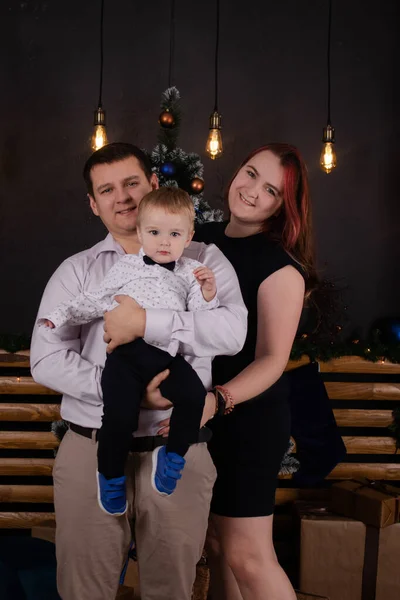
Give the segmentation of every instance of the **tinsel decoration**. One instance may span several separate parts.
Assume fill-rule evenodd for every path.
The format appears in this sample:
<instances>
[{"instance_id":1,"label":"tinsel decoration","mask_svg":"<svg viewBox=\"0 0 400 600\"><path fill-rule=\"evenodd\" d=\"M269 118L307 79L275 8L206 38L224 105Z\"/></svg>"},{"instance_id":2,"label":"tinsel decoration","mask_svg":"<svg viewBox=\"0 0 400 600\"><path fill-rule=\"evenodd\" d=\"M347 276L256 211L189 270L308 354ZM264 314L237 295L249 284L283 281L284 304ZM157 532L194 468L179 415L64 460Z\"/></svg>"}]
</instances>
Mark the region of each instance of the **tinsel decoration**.
<instances>
[{"instance_id":1,"label":"tinsel decoration","mask_svg":"<svg viewBox=\"0 0 400 600\"><path fill-rule=\"evenodd\" d=\"M56 420L58 421L53 421L51 424L51 432L55 435L57 439L61 442L64 436L68 430L68 426L66 421L62 420ZM57 452L57 448L54 451L54 456L56 456Z\"/></svg>"},{"instance_id":2,"label":"tinsel decoration","mask_svg":"<svg viewBox=\"0 0 400 600\"><path fill-rule=\"evenodd\" d=\"M158 135L158 143L166 146L169 151L175 148L177 143L181 121L180 94L178 90L175 86L170 87L162 93L160 106L162 110L160 117L165 113L169 114L173 121L174 127L165 128L165 126L161 126Z\"/></svg>"},{"instance_id":3,"label":"tinsel decoration","mask_svg":"<svg viewBox=\"0 0 400 600\"><path fill-rule=\"evenodd\" d=\"M326 342L328 341L318 341L313 335L303 334L294 341L290 358L292 360L299 360L302 356L306 355L313 361L328 361L331 359L347 356L357 356L365 359L371 362L382 363L386 361L397 364L400 363L400 343L388 344L380 341L380 334L379 330L374 330L366 340L363 340L353 337L346 341ZM14 353L29 349L30 345L30 337L26 335L16 334L0 334L0 349ZM207 216L207 210L202 216ZM174 185L172 181L167 185Z\"/></svg>"},{"instance_id":4,"label":"tinsel decoration","mask_svg":"<svg viewBox=\"0 0 400 600\"><path fill-rule=\"evenodd\" d=\"M290 440L288 449L283 457L280 469L280 475L286 475L293 474L299 470L300 464L298 460L293 456L294 448L294 441Z\"/></svg>"},{"instance_id":5,"label":"tinsel decoration","mask_svg":"<svg viewBox=\"0 0 400 600\"><path fill-rule=\"evenodd\" d=\"M162 94L161 103L161 108L174 116L176 126L172 129L166 129L161 126L158 136L159 143L153 149L149 155L152 164L153 170L157 175L161 186L169 186L178 187L186 191L192 199L196 213L196 222L201 223L208 221L223 221L223 212L217 209L213 209L203 198L204 179L203 178L204 168L199 155L194 153L187 153L176 145L179 133L181 119L180 100L180 94L176 87L170 87ZM171 165L174 170L172 174Z\"/></svg>"}]
</instances>

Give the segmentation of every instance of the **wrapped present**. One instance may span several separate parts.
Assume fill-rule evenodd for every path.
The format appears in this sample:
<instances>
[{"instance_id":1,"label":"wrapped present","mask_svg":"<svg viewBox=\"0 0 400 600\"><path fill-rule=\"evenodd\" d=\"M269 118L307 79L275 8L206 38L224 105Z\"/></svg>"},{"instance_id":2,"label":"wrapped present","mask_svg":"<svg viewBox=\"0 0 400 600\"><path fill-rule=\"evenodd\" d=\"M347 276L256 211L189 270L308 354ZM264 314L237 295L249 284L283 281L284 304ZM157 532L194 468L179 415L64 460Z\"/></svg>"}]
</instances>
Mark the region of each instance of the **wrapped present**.
<instances>
[{"instance_id":1,"label":"wrapped present","mask_svg":"<svg viewBox=\"0 0 400 600\"><path fill-rule=\"evenodd\" d=\"M383 528L391 525L400 521L400 489L393 486L386 485L380 482L368 480L369 479L362 478L355 480L343 481L332 486L332 500L331 505L332 511L354 519L359 520L368 525Z\"/></svg>"},{"instance_id":2,"label":"wrapped present","mask_svg":"<svg viewBox=\"0 0 400 600\"><path fill-rule=\"evenodd\" d=\"M306 590L310 593L327 597L331 600L400 600L400 570L398 564L400 553L400 523L381 529L369 526L359 521L331 513L324 507L312 507L296 502L296 509L300 518L300 588Z\"/></svg>"}]
</instances>

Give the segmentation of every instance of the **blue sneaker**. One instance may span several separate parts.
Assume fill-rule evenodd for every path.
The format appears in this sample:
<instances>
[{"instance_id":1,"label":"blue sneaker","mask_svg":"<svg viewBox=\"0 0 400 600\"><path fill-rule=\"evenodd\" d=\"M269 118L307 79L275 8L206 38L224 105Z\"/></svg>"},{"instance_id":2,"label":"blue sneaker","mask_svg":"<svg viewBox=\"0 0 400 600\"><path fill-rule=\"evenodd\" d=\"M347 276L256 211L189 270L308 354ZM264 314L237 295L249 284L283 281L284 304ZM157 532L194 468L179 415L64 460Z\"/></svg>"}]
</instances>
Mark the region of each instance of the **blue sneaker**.
<instances>
[{"instance_id":1,"label":"blue sneaker","mask_svg":"<svg viewBox=\"0 0 400 600\"><path fill-rule=\"evenodd\" d=\"M105 513L116 516L120 516L126 513L127 509L126 490L126 476L117 477L117 478L106 479L102 474L97 471L98 502L100 507Z\"/></svg>"},{"instance_id":2,"label":"blue sneaker","mask_svg":"<svg viewBox=\"0 0 400 600\"><path fill-rule=\"evenodd\" d=\"M178 481L182 476L181 472L184 467L186 460L181 456L173 452L167 453L165 446L160 446L153 451L152 460L153 467L151 477L151 484L155 491L164 496L172 494L176 487Z\"/></svg>"}]
</instances>

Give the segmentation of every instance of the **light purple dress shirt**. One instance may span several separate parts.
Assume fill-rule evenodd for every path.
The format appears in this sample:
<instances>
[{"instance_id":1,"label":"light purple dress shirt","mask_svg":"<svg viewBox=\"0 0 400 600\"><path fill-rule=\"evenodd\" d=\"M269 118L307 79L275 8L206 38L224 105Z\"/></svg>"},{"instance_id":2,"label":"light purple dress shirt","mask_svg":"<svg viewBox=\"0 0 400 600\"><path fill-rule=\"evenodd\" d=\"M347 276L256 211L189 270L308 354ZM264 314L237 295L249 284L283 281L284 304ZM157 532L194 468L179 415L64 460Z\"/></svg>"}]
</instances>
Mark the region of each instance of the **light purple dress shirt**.
<instances>
[{"instance_id":1,"label":"light purple dress shirt","mask_svg":"<svg viewBox=\"0 0 400 600\"><path fill-rule=\"evenodd\" d=\"M152 308L146 309L146 320L145 341L153 345L167 347L170 343L174 348L178 342L178 352L184 354L199 376L207 389L211 388L211 361L215 355L233 355L240 351L244 343L247 330L247 311L242 298L238 281L232 265L215 245L192 242L183 254L208 266L215 273L220 307L213 310L192 312ZM103 339L103 319L99 319L81 326L66 325L56 330L35 326L33 333L30 358L33 378L38 382L62 394L61 415L63 419L88 428L100 428L103 409L101 382L101 374L106 360L106 345ZM65 260L55 272L49 281L44 292L37 317L42 318L64 301L72 299L80 293L97 289L110 269L126 253L109 233L104 240L92 247ZM172 409L165 411L141 409L139 427L135 435L156 435L159 428L159 422L169 416Z\"/></svg>"}]
</instances>

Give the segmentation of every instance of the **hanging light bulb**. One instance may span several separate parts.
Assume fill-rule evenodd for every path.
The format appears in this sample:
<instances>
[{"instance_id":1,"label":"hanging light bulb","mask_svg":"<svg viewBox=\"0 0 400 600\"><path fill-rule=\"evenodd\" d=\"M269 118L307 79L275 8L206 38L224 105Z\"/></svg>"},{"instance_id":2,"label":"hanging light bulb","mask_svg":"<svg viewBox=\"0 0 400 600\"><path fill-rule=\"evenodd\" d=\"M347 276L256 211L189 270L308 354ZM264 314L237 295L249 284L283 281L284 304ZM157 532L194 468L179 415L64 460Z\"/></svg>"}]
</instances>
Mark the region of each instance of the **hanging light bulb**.
<instances>
[{"instance_id":1,"label":"hanging light bulb","mask_svg":"<svg viewBox=\"0 0 400 600\"><path fill-rule=\"evenodd\" d=\"M329 0L328 32L327 53L327 81L328 85L327 96L328 96L327 125L323 130L323 136L322 140L323 144L322 151L320 157L320 166L325 173L330 174L335 167L337 163L335 147L334 131L335 131L331 124L331 82L330 59L331 37L332 4L332 0Z\"/></svg>"},{"instance_id":2,"label":"hanging light bulb","mask_svg":"<svg viewBox=\"0 0 400 600\"><path fill-rule=\"evenodd\" d=\"M210 128L208 137L206 145L206 151L209 157L213 160L217 158L222 154L223 150L221 131L221 116L216 109L210 117Z\"/></svg>"},{"instance_id":3,"label":"hanging light bulb","mask_svg":"<svg viewBox=\"0 0 400 600\"><path fill-rule=\"evenodd\" d=\"M91 140L91 147L94 152L98 150L108 143L106 129L105 116L105 112L102 107L102 98L103 76L103 64L104 60L103 57L104 51L103 47L104 11L104 0L101 0L100 30L100 66L99 89L99 94L98 107L94 112L94 128Z\"/></svg>"},{"instance_id":4,"label":"hanging light bulb","mask_svg":"<svg viewBox=\"0 0 400 600\"><path fill-rule=\"evenodd\" d=\"M219 26L220 4L220 0L216 0L216 35L215 58L215 97L214 110L210 117L209 133L206 145L206 152L209 157L214 160L222 155L223 149L221 131L221 116L218 111L218 68L219 46Z\"/></svg>"},{"instance_id":5,"label":"hanging light bulb","mask_svg":"<svg viewBox=\"0 0 400 600\"><path fill-rule=\"evenodd\" d=\"M106 130L105 123L105 111L100 107L94 112L94 129L91 142L91 146L93 151L97 151L98 150L108 143Z\"/></svg>"},{"instance_id":6,"label":"hanging light bulb","mask_svg":"<svg viewBox=\"0 0 400 600\"><path fill-rule=\"evenodd\" d=\"M336 167L337 160L336 159L336 154L334 144L334 129L331 125L327 125L323 130L323 145L321 154L320 159L320 165L323 170L328 174Z\"/></svg>"}]
</instances>

